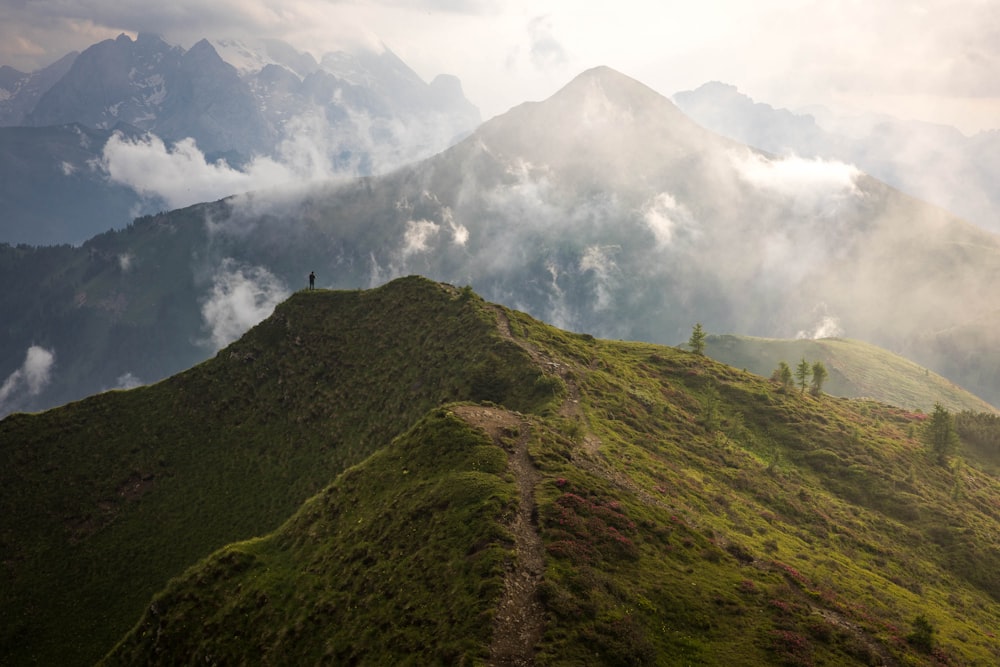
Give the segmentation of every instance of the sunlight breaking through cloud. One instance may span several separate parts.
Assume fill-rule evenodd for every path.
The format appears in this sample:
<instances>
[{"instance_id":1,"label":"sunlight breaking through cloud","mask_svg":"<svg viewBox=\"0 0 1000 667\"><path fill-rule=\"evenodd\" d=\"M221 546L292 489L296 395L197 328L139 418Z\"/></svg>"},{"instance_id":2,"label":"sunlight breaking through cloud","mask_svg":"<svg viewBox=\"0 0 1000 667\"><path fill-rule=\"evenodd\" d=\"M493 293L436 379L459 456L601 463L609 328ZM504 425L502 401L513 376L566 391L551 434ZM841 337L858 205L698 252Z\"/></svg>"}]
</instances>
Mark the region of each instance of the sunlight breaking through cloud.
<instances>
[{"instance_id":1,"label":"sunlight breaking through cloud","mask_svg":"<svg viewBox=\"0 0 1000 667\"><path fill-rule=\"evenodd\" d=\"M857 192L856 181L861 174L860 170L853 165L833 160L802 158L794 155L782 158L770 159L758 153L748 151L734 152L730 154L731 161L741 178L759 188L798 198L827 196L831 194L852 194Z\"/></svg>"}]
</instances>

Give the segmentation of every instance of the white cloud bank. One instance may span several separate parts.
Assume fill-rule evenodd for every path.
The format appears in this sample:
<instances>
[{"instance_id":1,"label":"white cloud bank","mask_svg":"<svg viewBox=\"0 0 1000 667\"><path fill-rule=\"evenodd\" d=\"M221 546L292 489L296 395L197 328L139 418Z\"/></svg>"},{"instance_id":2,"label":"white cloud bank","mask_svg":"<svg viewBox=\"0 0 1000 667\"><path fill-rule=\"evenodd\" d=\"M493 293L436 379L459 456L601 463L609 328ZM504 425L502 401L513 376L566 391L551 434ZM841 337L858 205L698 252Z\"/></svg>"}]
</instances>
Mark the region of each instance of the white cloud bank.
<instances>
[{"instance_id":1,"label":"white cloud bank","mask_svg":"<svg viewBox=\"0 0 1000 667\"><path fill-rule=\"evenodd\" d=\"M827 308L826 303L821 303L814 309L814 314L817 318L809 328L798 331L795 337L797 339L804 339L815 340L827 338L838 338L843 337L845 333L839 319L835 316L826 312Z\"/></svg>"},{"instance_id":2,"label":"white cloud bank","mask_svg":"<svg viewBox=\"0 0 1000 667\"><path fill-rule=\"evenodd\" d=\"M794 155L777 159L770 159L758 153L748 152L733 152L729 157L741 178L758 188L773 191L782 195L798 198L818 198L840 194L853 194L857 192L856 181L862 172L856 166L833 160L802 158Z\"/></svg>"},{"instance_id":3,"label":"white cloud bank","mask_svg":"<svg viewBox=\"0 0 1000 667\"><path fill-rule=\"evenodd\" d=\"M241 266L231 258L225 258L215 276L213 285L203 303L201 310L203 319L210 332L210 345L217 350L236 340L249 329L270 315L278 303L289 297L290 291L282 281L264 267L258 266Z\"/></svg>"},{"instance_id":4,"label":"white cloud bank","mask_svg":"<svg viewBox=\"0 0 1000 667\"><path fill-rule=\"evenodd\" d=\"M22 395L36 396L48 385L51 379L51 370L55 360L54 352L40 346L33 345L28 348L24 361L20 367L8 376L0 388L0 413L6 412L7 408L12 406Z\"/></svg>"},{"instance_id":5,"label":"white cloud bank","mask_svg":"<svg viewBox=\"0 0 1000 667\"><path fill-rule=\"evenodd\" d=\"M322 128L317 126L318 120L304 115L289 122L291 138L281 144L277 158L256 156L242 170L232 167L224 159L209 163L193 138L187 138L168 146L158 137L152 134L131 140L116 131L104 146L100 165L111 181L128 186L144 197L162 199L171 210L252 191L306 185L337 176L324 141Z\"/></svg>"}]
</instances>

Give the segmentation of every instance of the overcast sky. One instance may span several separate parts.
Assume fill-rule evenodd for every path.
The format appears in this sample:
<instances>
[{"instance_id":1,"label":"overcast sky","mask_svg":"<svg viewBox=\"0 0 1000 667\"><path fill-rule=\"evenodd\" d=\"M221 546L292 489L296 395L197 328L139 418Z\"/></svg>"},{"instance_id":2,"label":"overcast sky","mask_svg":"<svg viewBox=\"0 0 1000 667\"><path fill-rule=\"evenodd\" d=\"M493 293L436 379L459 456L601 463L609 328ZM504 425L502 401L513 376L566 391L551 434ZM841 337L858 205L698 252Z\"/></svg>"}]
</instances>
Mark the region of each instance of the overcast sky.
<instances>
[{"instance_id":1,"label":"overcast sky","mask_svg":"<svg viewBox=\"0 0 1000 667\"><path fill-rule=\"evenodd\" d=\"M383 42L428 81L440 73L456 74L486 120L523 101L544 99L586 68L606 64L668 96L712 80L733 84L758 101L792 109L815 103L848 110L882 111L901 117L952 124L967 132L1000 127L1000 0L752 0L624 0L585 2L578 0L193 0L0 0L0 62L28 72L62 56L121 33L153 32L186 49L199 39L249 36L282 38L315 56L358 42Z\"/></svg>"}]
</instances>

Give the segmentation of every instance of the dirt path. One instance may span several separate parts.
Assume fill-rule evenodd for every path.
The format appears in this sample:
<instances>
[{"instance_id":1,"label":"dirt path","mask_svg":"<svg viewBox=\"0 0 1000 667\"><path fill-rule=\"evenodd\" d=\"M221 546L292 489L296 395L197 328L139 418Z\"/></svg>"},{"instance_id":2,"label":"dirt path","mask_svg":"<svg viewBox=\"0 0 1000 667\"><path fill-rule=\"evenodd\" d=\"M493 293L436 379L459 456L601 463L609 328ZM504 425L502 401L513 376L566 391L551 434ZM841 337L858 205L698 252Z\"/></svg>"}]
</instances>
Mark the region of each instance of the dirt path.
<instances>
[{"instance_id":1,"label":"dirt path","mask_svg":"<svg viewBox=\"0 0 1000 667\"><path fill-rule=\"evenodd\" d=\"M543 634L545 621L544 610L538 595L538 586L544 571L544 550L535 517L534 489L539 477L529 456L527 447L530 434L530 425L524 417L500 408L481 406L459 406L454 412L467 422L486 431L496 444L507 450L509 471L514 475L519 491L518 511L510 525L515 541L516 557L505 578L504 592L496 613L489 665L497 666L533 666L535 649Z\"/></svg>"},{"instance_id":2,"label":"dirt path","mask_svg":"<svg viewBox=\"0 0 1000 667\"><path fill-rule=\"evenodd\" d=\"M551 358L529 342L513 335L508 317L501 307L493 306L501 336L522 348L536 364L548 372L557 374L566 385L568 395L559 409L560 416L577 422L582 427L581 450L573 452L572 461L581 468L610 482L620 488L635 494L645 502L663 507L669 507L661 501L642 489L630 478L614 468L600 451L601 439L589 429L581 407L579 386L575 379L575 373L586 373L588 369L581 367L574 369Z\"/></svg>"},{"instance_id":3,"label":"dirt path","mask_svg":"<svg viewBox=\"0 0 1000 667\"><path fill-rule=\"evenodd\" d=\"M504 592L496 613L489 666L529 666L534 664L535 649L544 632L545 612L538 594L538 587L544 572L544 549L537 525L534 491L540 477L530 458L527 447L531 426L525 417L504 409L490 406L458 406L454 412L470 424L486 431L496 444L507 450L509 471L514 475L519 491L519 510L509 526L515 538L516 558L505 578ZM575 421L583 427L579 451L573 453L573 461L582 468L640 496L649 502L659 503L612 467L600 452L601 440L588 428L580 401L580 390L574 375L586 369L573 369L549 356L530 343L513 335L506 313L500 307L494 307L500 334L523 349L539 367L560 377L566 385L567 395L559 409L560 416Z\"/></svg>"},{"instance_id":4,"label":"dirt path","mask_svg":"<svg viewBox=\"0 0 1000 667\"><path fill-rule=\"evenodd\" d=\"M571 369L566 365L556 361L528 342L513 335L508 317L502 308L494 305L492 307L497 317L498 329L502 337L522 348L538 366L548 372L558 375L563 381L567 389L567 395L559 409L559 416L579 422L584 428L583 444L588 453L595 456L600 446L600 441L586 426L580 403L580 392Z\"/></svg>"}]
</instances>

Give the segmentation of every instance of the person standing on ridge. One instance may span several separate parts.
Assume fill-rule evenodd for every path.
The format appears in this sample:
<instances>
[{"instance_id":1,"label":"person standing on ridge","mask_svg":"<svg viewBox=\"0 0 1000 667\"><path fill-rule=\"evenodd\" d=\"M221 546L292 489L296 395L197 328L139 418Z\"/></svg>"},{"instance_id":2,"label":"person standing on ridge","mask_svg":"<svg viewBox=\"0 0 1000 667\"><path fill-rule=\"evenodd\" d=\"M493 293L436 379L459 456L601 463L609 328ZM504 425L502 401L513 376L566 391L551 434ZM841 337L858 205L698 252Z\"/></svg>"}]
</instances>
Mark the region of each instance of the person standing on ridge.
<instances>
[{"instance_id":1,"label":"person standing on ridge","mask_svg":"<svg viewBox=\"0 0 1000 667\"><path fill-rule=\"evenodd\" d=\"M316 279L315 272L311 271L308 278L309 280L309 289L311 290L315 288L315 277Z\"/></svg>"}]
</instances>

